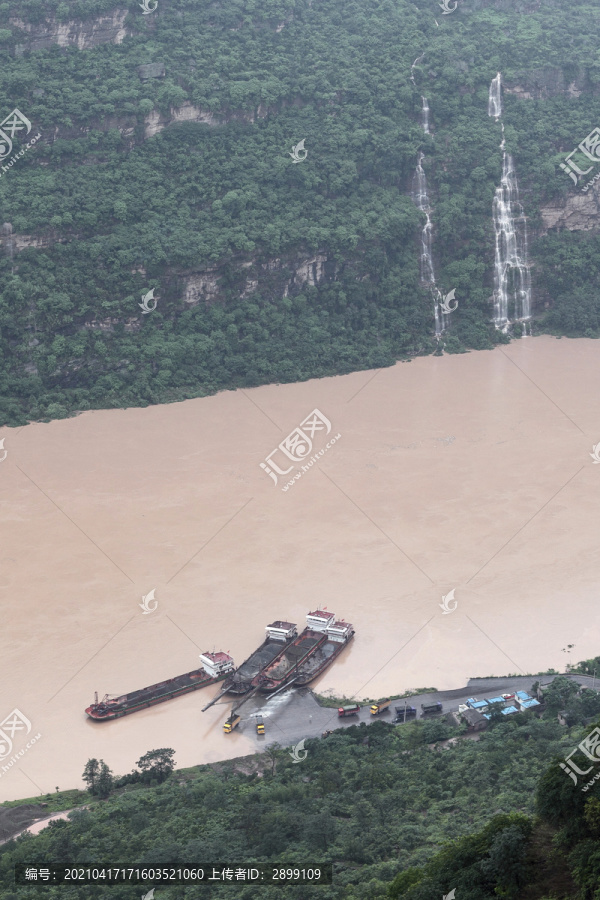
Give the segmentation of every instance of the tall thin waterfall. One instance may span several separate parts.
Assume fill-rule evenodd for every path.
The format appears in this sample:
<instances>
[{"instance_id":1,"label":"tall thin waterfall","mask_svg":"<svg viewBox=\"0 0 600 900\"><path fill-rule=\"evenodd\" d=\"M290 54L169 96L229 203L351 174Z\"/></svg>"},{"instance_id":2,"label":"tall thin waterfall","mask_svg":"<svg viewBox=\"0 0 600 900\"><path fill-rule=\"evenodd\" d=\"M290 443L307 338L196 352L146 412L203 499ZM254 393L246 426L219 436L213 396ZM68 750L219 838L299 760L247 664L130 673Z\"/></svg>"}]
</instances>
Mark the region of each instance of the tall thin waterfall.
<instances>
[{"instance_id":1,"label":"tall thin waterfall","mask_svg":"<svg viewBox=\"0 0 600 900\"><path fill-rule=\"evenodd\" d=\"M429 125L429 107L427 99L428 98L422 97L422 125L423 129L426 134L430 134Z\"/></svg>"},{"instance_id":2,"label":"tall thin waterfall","mask_svg":"<svg viewBox=\"0 0 600 900\"><path fill-rule=\"evenodd\" d=\"M424 52L422 55L416 58L411 67L411 71L410 80L412 81L413 85L415 85L415 81L413 71L415 67L423 58L425 54Z\"/></svg>"},{"instance_id":3,"label":"tall thin waterfall","mask_svg":"<svg viewBox=\"0 0 600 900\"><path fill-rule=\"evenodd\" d=\"M497 119L502 116L501 73L497 73L497 76L492 81L490 85L488 103L488 115L493 116Z\"/></svg>"},{"instance_id":4,"label":"tall thin waterfall","mask_svg":"<svg viewBox=\"0 0 600 900\"><path fill-rule=\"evenodd\" d=\"M431 209L428 197L426 176L422 164L425 155L420 151L413 181L413 199L419 210L425 214L426 220L421 235L420 279L435 295L434 304L435 332L436 336L440 336L444 328L444 318L439 305L440 294L436 285L432 254L432 234ZM425 133L430 135L429 126L429 106L426 98L422 97L421 123Z\"/></svg>"},{"instance_id":5,"label":"tall thin waterfall","mask_svg":"<svg viewBox=\"0 0 600 900\"><path fill-rule=\"evenodd\" d=\"M513 321L524 322L524 334L527 333L527 322L531 317L531 278L528 259L527 228L525 214L519 199L518 184L512 156L505 151L504 126L502 122L502 141L500 145L503 152L502 177L500 185L496 189L493 204L493 218L495 235L494 290L494 325L505 332ZM501 73L498 73L489 86L488 114L497 120L502 116Z\"/></svg>"}]
</instances>

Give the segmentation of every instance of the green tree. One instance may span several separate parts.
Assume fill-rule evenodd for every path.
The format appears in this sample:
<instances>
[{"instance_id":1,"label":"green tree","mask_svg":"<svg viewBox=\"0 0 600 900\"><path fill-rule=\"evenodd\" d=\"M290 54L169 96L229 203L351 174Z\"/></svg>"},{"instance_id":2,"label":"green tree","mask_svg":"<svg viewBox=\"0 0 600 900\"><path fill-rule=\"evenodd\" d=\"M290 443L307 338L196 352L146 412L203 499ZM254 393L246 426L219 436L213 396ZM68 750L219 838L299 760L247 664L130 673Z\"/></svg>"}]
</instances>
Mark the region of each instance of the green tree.
<instances>
[{"instance_id":1,"label":"green tree","mask_svg":"<svg viewBox=\"0 0 600 900\"><path fill-rule=\"evenodd\" d=\"M98 779L100 764L98 760L94 758L88 760L85 766L82 778L86 783L91 793L94 794L97 780Z\"/></svg>"},{"instance_id":2,"label":"green tree","mask_svg":"<svg viewBox=\"0 0 600 900\"><path fill-rule=\"evenodd\" d=\"M136 764L141 770L145 780L155 779L160 782L164 781L173 771L175 764L174 757L175 753L174 749L164 748L149 751L140 758Z\"/></svg>"},{"instance_id":3,"label":"green tree","mask_svg":"<svg viewBox=\"0 0 600 900\"><path fill-rule=\"evenodd\" d=\"M101 799L106 799L111 793L113 786L113 776L112 772L103 760L101 760L99 771L97 778L95 791Z\"/></svg>"}]
</instances>

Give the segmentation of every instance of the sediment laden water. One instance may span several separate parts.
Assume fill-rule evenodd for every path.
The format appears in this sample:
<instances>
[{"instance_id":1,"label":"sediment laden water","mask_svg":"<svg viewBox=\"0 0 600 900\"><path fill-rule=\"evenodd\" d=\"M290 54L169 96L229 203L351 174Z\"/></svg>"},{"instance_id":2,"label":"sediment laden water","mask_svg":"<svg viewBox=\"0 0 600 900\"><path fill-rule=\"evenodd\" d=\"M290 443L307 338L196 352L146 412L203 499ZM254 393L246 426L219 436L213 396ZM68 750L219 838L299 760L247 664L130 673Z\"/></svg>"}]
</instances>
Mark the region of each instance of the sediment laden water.
<instances>
[{"instance_id":1,"label":"sediment laden water","mask_svg":"<svg viewBox=\"0 0 600 900\"><path fill-rule=\"evenodd\" d=\"M494 325L505 332L514 321L522 322L527 334L527 323L531 317L531 278L529 266L526 217L519 199L518 185L513 158L505 149L504 126L502 122L502 141L500 145L503 152L502 174L501 183L496 189L493 204L493 218L495 235L494 286ZM491 82L489 91L488 114L498 120L502 117L501 72Z\"/></svg>"}]
</instances>

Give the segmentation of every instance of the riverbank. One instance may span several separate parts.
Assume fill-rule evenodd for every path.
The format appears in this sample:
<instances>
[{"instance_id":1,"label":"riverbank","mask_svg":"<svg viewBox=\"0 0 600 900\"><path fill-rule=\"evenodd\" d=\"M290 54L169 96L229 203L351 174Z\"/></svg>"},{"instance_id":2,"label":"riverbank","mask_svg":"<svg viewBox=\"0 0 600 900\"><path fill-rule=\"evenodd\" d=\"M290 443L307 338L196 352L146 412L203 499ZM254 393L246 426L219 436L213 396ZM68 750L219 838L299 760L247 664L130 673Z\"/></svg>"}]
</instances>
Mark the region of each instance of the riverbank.
<instances>
[{"instance_id":1,"label":"riverbank","mask_svg":"<svg viewBox=\"0 0 600 900\"><path fill-rule=\"evenodd\" d=\"M157 407L89 412L70 419L0 431L8 455L0 464L6 534L2 548L0 584L13 599L3 617L6 677L0 686L0 722L18 709L32 727L29 735L16 735L7 770L0 769L0 800L52 791L56 785L77 784L88 758L105 758L116 772L129 772L138 758L158 743L173 747L179 767L247 754L254 748L250 735L223 735L227 704L199 712L213 694L209 688L111 722L93 723L84 712L97 694L123 694L197 668L199 652L223 649L239 664L262 642L267 623L285 618L303 627L306 613L320 602L355 626L356 639L312 687L321 694L362 699L402 694L416 685L436 685L440 691L455 689L472 676L564 668L567 642L579 659L592 657L600 641L600 616L596 607L597 567L598 468L589 456L598 441L596 384L600 383L600 360L595 341L540 337L465 355L420 358L385 369L296 384L273 385ZM280 446L303 422L315 461L288 493L260 466L287 468ZM154 590L153 611L141 609L142 598ZM344 436L322 456L317 455L336 434ZM16 756L36 734L42 735L24 756ZM288 458L292 476L305 463Z\"/></svg>"},{"instance_id":2,"label":"riverbank","mask_svg":"<svg viewBox=\"0 0 600 900\"><path fill-rule=\"evenodd\" d=\"M393 703L388 713L381 718L372 717L369 710L370 701L363 703L358 714L347 718L338 718L336 709L322 703L320 697L309 689L290 689L262 704L258 697L251 698L243 707L241 723L229 738L233 743L242 733L254 743L254 754L230 758L211 764L219 772L225 764L233 766L233 770L250 774L262 772L261 758L267 748L273 746L292 747L300 741L312 738L321 738L324 733L362 723L369 725L377 721L391 722L394 717ZM435 716L433 720L445 719L446 715L454 711L477 691L495 696L520 690L530 691L535 681L545 686L558 677L565 677L585 687L595 687L598 680L594 676L566 673L539 673L533 675L501 678L489 677L470 679L468 684L461 688L449 691L426 689L403 695L393 699L404 699L417 709L416 717L407 720L407 724L423 719L432 722L432 717L422 714L420 702L442 702L443 716ZM28 830L36 834L32 827L55 818L66 818L71 809L48 812L68 803L72 807L83 808L100 801L85 791L70 790L46 797L44 803L35 804L35 798L25 798L0 804L0 844ZM265 723L265 735L256 735L254 716L259 709ZM189 772L197 772L202 766L196 766L175 770L173 778L177 779ZM467 734L463 736L478 740L478 735ZM268 757L265 763L268 769L271 763Z\"/></svg>"}]
</instances>

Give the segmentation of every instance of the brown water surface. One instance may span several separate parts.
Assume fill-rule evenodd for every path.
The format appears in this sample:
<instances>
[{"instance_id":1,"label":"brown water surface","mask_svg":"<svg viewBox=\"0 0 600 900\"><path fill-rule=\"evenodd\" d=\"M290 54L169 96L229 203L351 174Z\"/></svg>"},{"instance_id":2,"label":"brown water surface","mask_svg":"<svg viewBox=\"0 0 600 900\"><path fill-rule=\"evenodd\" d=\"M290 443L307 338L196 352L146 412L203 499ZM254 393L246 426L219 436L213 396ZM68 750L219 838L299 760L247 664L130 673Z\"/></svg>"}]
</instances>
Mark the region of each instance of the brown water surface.
<instances>
[{"instance_id":1,"label":"brown water surface","mask_svg":"<svg viewBox=\"0 0 600 900\"><path fill-rule=\"evenodd\" d=\"M357 638L316 684L317 690L364 699L431 685L443 690L460 686L471 676L565 669L567 644L573 644L572 661L600 654L599 557L600 469L589 455L599 440L600 343L593 341L543 338L525 339L494 351L418 359L392 368L288 385L274 385L145 409L88 412L71 419L0 431L9 455L0 464L1 509L0 586L2 593L3 677L0 684L0 721L18 707L42 737L4 772L10 758L0 761L0 800L79 786L87 758L103 758L116 773L125 774L148 748L173 747L179 767L241 755L255 749L244 733L222 734L226 706L199 711L216 690L211 687L114 722L94 723L84 713L95 692L121 694L198 667L198 653L213 648L230 651L239 665L262 640L266 623L285 618L303 627L306 612L322 604L354 624ZM263 459L316 407L333 423L329 437L316 433L313 454L337 433L342 436L284 493L258 465ZM159 608L145 616L137 604L154 587ZM444 615L439 603L455 588L456 611ZM29 739L15 735L15 752Z\"/></svg>"}]
</instances>

